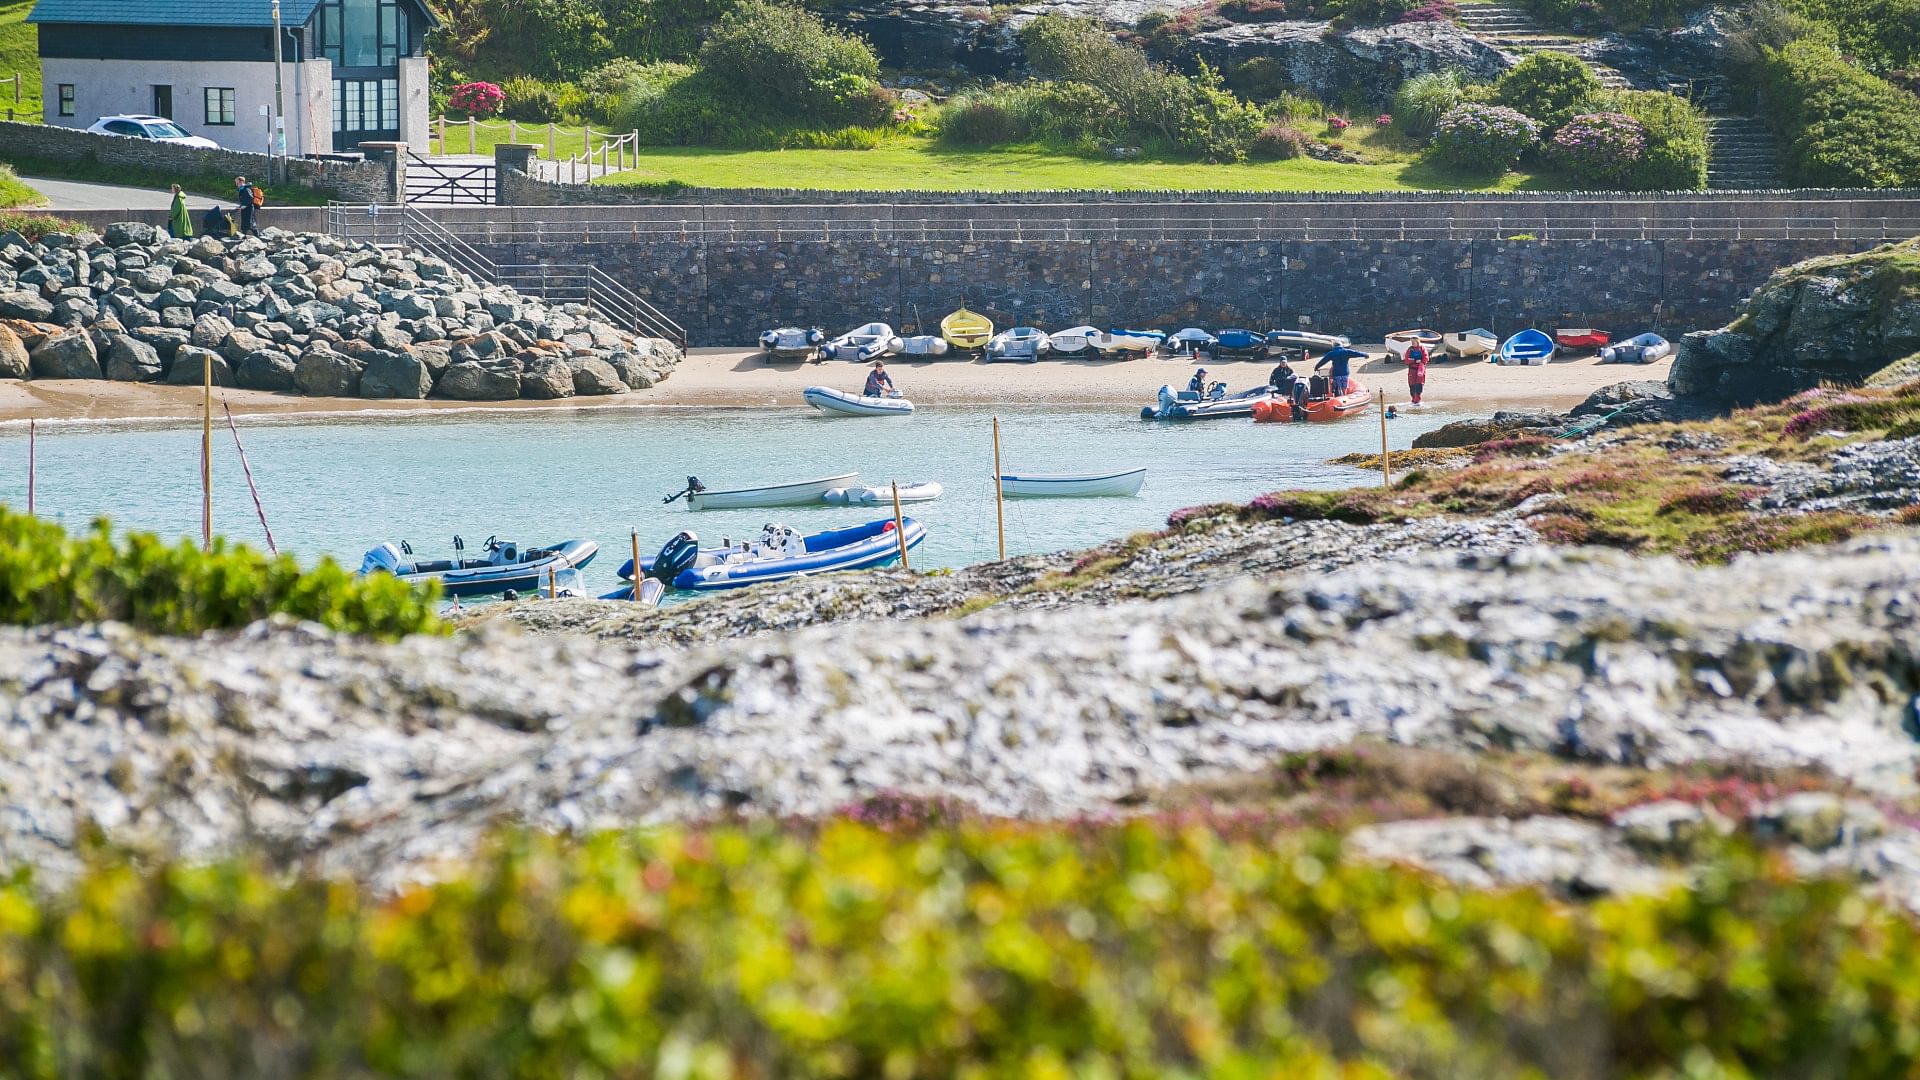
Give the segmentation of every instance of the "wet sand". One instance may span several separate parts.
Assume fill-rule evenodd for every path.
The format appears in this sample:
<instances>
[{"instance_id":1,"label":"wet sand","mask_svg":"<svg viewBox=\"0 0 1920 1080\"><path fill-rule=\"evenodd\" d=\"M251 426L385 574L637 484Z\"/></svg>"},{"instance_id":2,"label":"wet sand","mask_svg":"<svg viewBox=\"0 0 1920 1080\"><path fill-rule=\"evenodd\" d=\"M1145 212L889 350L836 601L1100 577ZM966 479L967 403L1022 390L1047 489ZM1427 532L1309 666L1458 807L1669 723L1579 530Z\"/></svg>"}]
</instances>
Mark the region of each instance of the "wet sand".
<instances>
[{"instance_id":1,"label":"wet sand","mask_svg":"<svg viewBox=\"0 0 1920 1080\"><path fill-rule=\"evenodd\" d=\"M758 350L695 349L666 382L654 388L613 397L479 403L452 401L377 401L343 398L321 398L234 389L217 390L236 415L346 414L469 409L490 410L661 407L801 407L804 387L821 384L856 393L864 381L866 365L844 362L769 364ZM1184 387L1195 366L1190 360L1151 359L1124 361L1047 360L1032 364L998 364L948 359L917 361L896 358L887 364L897 386L918 405L1142 405L1151 401L1162 383ZM1425 402L1459 412L1489 412L1504 408L1567 408L1603 386L1630 379L1665 380L1671 360L1648 365L1602 365L1593 357L1581 357L1538 367L1510 367L1461 360L1430 367ZM119 421L198 418L201 388L84 380L0 381L0 422L34 419ZM1375 347L1373 358L1355 372L1365 383L1385 391L1390 404L1408 402L1404 367L1386 362ZM1212 378L1226 381L1230 391L1265 382L1274 365L1269 361L1220 361L1205 364Z\"/></svg>"}]
</instances>

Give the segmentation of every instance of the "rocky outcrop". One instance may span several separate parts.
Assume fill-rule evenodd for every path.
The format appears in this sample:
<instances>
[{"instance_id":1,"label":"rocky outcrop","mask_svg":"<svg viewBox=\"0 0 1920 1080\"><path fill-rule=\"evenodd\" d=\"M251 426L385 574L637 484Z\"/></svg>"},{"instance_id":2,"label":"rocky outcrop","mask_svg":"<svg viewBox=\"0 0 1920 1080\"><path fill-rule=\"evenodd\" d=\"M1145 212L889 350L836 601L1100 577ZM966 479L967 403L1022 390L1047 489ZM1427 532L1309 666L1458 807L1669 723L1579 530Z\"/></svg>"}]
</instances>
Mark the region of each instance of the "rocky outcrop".
<instances>
[{"instance_id":1,"label":"rocky outcrop","mask_svg":"<svg viewBox=\"0 0 1920 1080\"><path fill-rule=\"evenodd\" d=\"M83 331L75 329L52 333L30 350L31 371L36 377L62 379L101 379L102 373L95 345L89 335Z\"/></svg>"},{"instance_id":2,"label":"rocky outcrop","mask_svg":"<svg viewBox=\"0 0 1920 1080\"><path fill-rule=\"evenodd\" d=\"M1738 318L1724 329L1690 333L1681 340L1668 382L1677 394L1708 395L1738 401L1773 400L1826 383L1856 384L1890 364L1920 351L1920 241L1910 241L1861 254L1813 259L1779 271L1753 295Z\"/></svg>"},{"instance_id":3,"label":"rocky outcrop","mask_svg":"<svg viewBox=\"0 0 1920 1080\"><path fill-rule=\"evenodd\" d=\"M1189 44L1195 54L1217 67L1228 68L1255 58L1267 58L1278 64L1285 81L1331 101L1358 92L1377 104L1385 104L1402 82L1415 75L1458 68L1481 80L1492 80L1514 65L1516 58L1477 39L1452 22L1413 23L1361 28L1334 34L1326 22L1290 22L1238 23L1193 35Z\"/></svg>"},{"instance_id":4,"label":"rocky outcrop","mask_svg":"<svg viewBox=\"0 0 1920 1080\"><path fill-rule=\"evenodd\" d=\"M576 830L717 813L816 814L886 790L959 799L989 812L1044 816L1096 812L1206 777L1260 772L1286 753L1367 739L1458 750L1532 750L1581 761L1669 765L1704 760L1818 766L1865 789L1910 790L1920 750L1907 732L1920 664L1920 608L1898 600L1920 587L1920 537L1905 533L1835 549L1747 558L1717 569L1580 549L1402 557L1389 577L1378 566L1237 582L1185 598L891 623L883 635L859 621L678 649L487 627L456 640L426 637L383 646L286 623L195 639L150 638L120 626L0 630L1 873L26 864L52 874L75 867L78 838L95 827L115 842L199 854L256 844L273 857L389 881L464 851L491 822ZM1850 818L1787 808L1803 824L1792 836L1840 835ZM1569 854L1577 845L1550 828L1540 841Z\"/></svg>"},{"instance_id":5,"label":"rocky outcrop","mask_svg":"<svg viewBox=\"0 0 1920 1080\"><path fill-rule=\"evenodd\" d=\"M31 359L28 350L17 333L7 326L0 325L0 378L16 379L28 377L31 370Z\"/></svg>"},{"instance_id":6,"label":"rocky outcrop","mask_svg":"<svg viewBox=\"0 0 1920 1080\"><path fill-rule=\"evenodd\" d=\"M14 233L0 237L0 317L19 319L28 352L50 349L49 358L20 372L0 341L0 377L107 378L141 381L170 376L177 351L186 346L215 354L240 387L273 392L336 395L349 386L362 397L421 399L457 360L498 357L540 370L532 388L543 398L612 393L664 379L681 357L672 343L626 334L577 304L550 304L469 278L433 256L268 229L256 239L175 241L144 225L110 225L103 236L54 234L32 245ZM298 363L316 346L354 358L351 373L335 359L316 360L302 379ZM89 367L69 332L91 337L95 363Z\"/></svg>"}]
</instances>

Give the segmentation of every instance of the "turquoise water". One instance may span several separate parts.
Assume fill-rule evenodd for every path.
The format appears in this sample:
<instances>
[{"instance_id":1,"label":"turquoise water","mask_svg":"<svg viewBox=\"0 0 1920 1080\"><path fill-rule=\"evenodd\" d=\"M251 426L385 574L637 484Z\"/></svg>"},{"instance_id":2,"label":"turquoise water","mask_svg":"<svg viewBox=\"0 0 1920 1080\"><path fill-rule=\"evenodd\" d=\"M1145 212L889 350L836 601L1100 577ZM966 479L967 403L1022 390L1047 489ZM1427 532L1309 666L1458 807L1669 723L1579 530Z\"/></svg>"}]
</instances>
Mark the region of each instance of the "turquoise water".
<instances>
[{"instance_id":1,"label":"turquoise water","mask_svg":"<svg viewBox=\"0 0 1920 1080\"><path fill-rule=\"evenodd\" d=\"M961 566L995 557L991 417L1000 416L1006 472L1093 472L1145 466L1150 469L1143 493L1128 499L1007 501L1007 544L1012 555L1076 548L1162 525L1169 511L1201 502L1245 499L1279 488L1341 487L1370 482L1361 470L1326 465L1326 458L1378 447L1377 414L1331 424L1259 425L1237 420L1179 424L1142 422L1132 408L927 408L907 418L830 418L806 409L564 409L241 419L240 432L279 548L309 562L328 555L352 568L380 540L407 538L421 555L445 554L456 532L472 547L492 533L525 544L586 537L603 546L586 579L596 592L611 588L635 527L648 555L679 529L692 528L706 539L749 536L776 519L811 533L889 514L871 509L825 507L691 512L683 502L661 505L693 473L714 489L796 481L858 469L861 484L934 479L946 486L944 498L907 507L930 528L915 566ZM46 422L39 425L37 503L40 514L78 527L103 514L119 527L198 537L198 424ZM215 427L215 531L257 547L265 545L230 433ZM28 459L25 424L0 425L0 502L24 508ZM1426 411L1389 422L1390 444L1399 449L1452 416Z\"/></svg>"}]
</instances>

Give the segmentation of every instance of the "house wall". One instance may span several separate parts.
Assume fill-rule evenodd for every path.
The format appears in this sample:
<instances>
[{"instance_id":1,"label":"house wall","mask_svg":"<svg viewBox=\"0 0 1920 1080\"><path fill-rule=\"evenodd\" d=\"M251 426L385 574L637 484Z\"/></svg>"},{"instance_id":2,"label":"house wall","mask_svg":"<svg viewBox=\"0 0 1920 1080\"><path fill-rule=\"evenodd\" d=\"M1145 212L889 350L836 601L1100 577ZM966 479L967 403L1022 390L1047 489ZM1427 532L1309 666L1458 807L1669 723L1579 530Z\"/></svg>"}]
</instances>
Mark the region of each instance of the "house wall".
<instances>
[{"instance_id":1,"label":"house wall","mask_svg":"<svg viewBox=\"0 0 1920 1080\"><path fill-rule=\"evenodd\" d=\"M120 113L147 113L152 110L154 85L173 86L174 120L188 132L208 138L230 150L265 153L269 145L270 117L259 114L263 106L270 109L274 100L274 64L228 61L104 60L47 57L41 61L47 124L84 130L102 116ZM282 66L290 155L331 152L331 65L324 60L295 63L290 60ZM235 89L235 125L225 126L206 124L204 90L211 87ZM58 117L58 85L75 86L75 116Z\"/></svg>"},{"instance_id":2,"label":"house wall","mask_svg":"<svg viewBox=\"0 0 1920 1080\"><path fill-rule=\"evenodd\" d=\"M426 154L428 150L430 100L429 91L429 62L425 56L401 58L398 75L401 104L400 117L401 121L400 140L409 144L416 153Z\"/></svg>"}]
</instances>

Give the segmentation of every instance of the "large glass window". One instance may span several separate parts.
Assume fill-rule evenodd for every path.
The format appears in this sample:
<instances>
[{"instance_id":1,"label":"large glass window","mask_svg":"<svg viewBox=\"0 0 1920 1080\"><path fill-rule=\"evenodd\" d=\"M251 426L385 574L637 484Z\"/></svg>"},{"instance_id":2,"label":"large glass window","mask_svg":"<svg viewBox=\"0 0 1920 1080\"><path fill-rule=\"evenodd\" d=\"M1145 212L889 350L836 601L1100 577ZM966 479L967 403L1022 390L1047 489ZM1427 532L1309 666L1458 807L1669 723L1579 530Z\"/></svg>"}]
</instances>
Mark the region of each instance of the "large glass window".
<instances>
[{"instance_id":1,"label":"large glass window","mask_svg":"<svg viewBox=\"0 0 1920 1080\"><path fill-rule=\"evenodd\" d=\"M323 0L319 12L318 24L321 52L339 67L392 67L411 52L410 23L398 0Z\"/></svg>"},{"instance_id":2,"label":"large glass window","mask_svg":"<svg viewBox=\"0 0 1920 1080\"><path fill-rule=\"evenodd\" d=\"M357 80L334 80L333 120L335 132L373 133L378 132L397 132L399 124L398 81L393 79Z\"/></svg>"}]
</instances>

